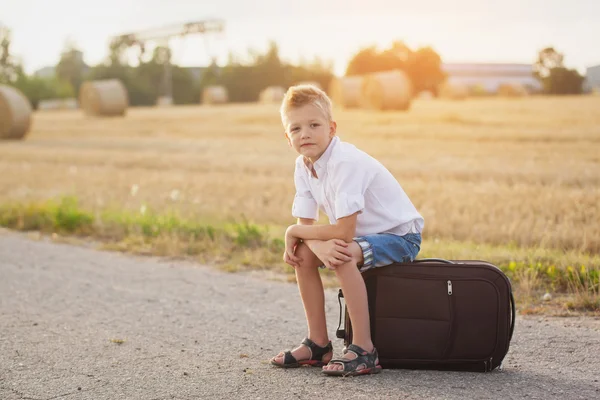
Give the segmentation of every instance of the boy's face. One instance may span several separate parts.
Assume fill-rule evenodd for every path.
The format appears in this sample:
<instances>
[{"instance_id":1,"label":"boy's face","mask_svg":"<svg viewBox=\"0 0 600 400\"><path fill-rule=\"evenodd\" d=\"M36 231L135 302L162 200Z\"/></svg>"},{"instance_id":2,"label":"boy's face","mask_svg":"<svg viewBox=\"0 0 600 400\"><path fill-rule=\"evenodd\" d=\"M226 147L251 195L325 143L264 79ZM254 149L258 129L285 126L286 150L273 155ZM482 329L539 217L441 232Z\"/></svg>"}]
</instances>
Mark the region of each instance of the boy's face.
<instances>
[{"instance_id":1,"label":"boy's face","mask_svg":"<svg viewBox=\"0 0 600 400\"><path fill-rule=\"evenodd\" d=\"M316 106L312 104L308 104L301 107L290 109L286 115L286 134L290 146L300 154L308 158L314 163L325 151L336 132L336 122L328 120L324 113Z\"/></svg>"}]
</instances>

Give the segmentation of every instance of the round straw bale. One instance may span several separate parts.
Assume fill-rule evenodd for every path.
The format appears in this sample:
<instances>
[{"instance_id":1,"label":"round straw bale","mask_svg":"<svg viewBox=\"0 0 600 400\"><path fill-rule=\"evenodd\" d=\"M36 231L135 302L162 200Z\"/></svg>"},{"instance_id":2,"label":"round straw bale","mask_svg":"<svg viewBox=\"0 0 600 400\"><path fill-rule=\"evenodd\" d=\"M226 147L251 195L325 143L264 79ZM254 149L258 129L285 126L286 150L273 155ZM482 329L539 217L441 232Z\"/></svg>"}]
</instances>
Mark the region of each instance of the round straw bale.
<instances>
[{"instance_id":1,"label":"round straw bale","mask_svg":"<svg viewBox=\"0 0 600 400\"><path fill-rule=\"evenodd\" d=\"M31 123L32 108L30 102L20 91L15 88L4 85L0 85L0 139L23 139L30 129Z\"/></svg>"},{"instance_id":2,"label":"round straw bale","mask_svg":"<svg viewBox=\"0 0 600 400\"><path fill-rule=\"evenodd\" d=\"M454 100L462 100L467 98L469 93L469 88L465 85L457 83L446 82L440 86L439 91L439 97L442 98Z\"/></svg>"},{"instance_id":3,"label":"round straw bale","mask_svg":"<svg viewBox=\"0 0 600 400\"><path fill-rule=\"evenodd\" d=\"M222 104L228 102L228 94L227 90L224 86L216 85L208 86L203 90L202 99L203 104Z\"/></svg>"},{"instance_id":4,"label":"round straw bale","mask_svg":"<svg viewBox=\"0 0 600 400\"><path fill-rule=\"evenodd\" d=\"M261 91L259 98L260 103L280 103L283 99L285 95L285 89L280 86L270 86Z\"/></svg>"},{"instance_id":5,"label":"round straw bale","mask_svg":"<svg viewBox=\"0 0 600 400\"><path fill-rule=\"evenodd\" d=\"M346 108L352 108L360 106L361 91L364 78L363 76L345 76L347 77L333 78L330 84L328 92L334 104Z\"/></svg>"},{"instance_id":6,"label":"round straw bale","mask_svg":"<svg viewBox=\"0 0 600 400\"><path fill-rule=\"evenodd\" d=\"M405 72L398 70L381 72L368 75L364 78L361 91L362 92L361 101L362 105L367 108L381 110L408 110L410 106L412 95L412 84Z\"/></svg>"},{"instance_id":7,"label":"round straw bale","mask_svg":"<svg viewBox=\"0 0 600 400\"><path fill-rule=\"evenodd\" d=\"M520 97L527 96L528 92L526 88L521 84L517 83L505 83L498 86L498 95L506 97Z\"/></svg>"},{"instance_id":8,"label":"round straw bale","mask_svg":"<svg viewBox=\"0 0 600 400\"><path fill-rule=\"evenodd\" d=\"M420 100L430 100L434 98L435 97L433 93L431 91L427 90L422 90L424 91L419 92L418 97Z\"/></svg>"},{"instance_id":9,"label":"round straw bale","mask_svg":"<svg viewBox=\"0 0 600 400\"><path fill-rule=\"evenodd\" d=\"M159 107L165 107L172 106L173 104L173 98L169 96L159 96L157 99L156 105Z\"/></svg>"},{"instance_id":10,"label":"round straw bale","mask_svg":"<svg viewBox=\"0 0 600 400\"><path fill-rule=\"evenodd\" d=\"M492 93L489 92L483 84L479 83L480 84L476 84L469 86L468 91L468 95L474 97L490 96Z\"/></svg>"},{"instance_id":11,"label":"round straw bale","mask_svg":"<svg viewBox=\"0 0 600 400\"><path fill-rule=\"evenodd\" d=\"M128 107L129 103L127 90L121 81L117 79L111 79L107 80L89 81L83 83L80 89L79 98L81 107L86 115L97 116L124 116Z\"/></svg>"}]
</instances>

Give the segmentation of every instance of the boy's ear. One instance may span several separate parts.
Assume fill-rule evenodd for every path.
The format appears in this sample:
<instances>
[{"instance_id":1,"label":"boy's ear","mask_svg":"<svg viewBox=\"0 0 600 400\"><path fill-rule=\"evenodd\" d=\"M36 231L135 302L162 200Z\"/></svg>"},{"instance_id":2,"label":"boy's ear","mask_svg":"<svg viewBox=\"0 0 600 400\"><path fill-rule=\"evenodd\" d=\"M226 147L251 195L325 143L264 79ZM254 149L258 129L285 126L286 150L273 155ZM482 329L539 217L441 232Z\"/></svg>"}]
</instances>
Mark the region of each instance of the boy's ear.
<instances>
[{"instance_id":1,"label":"boy's ear","mask_svg":"<svg viewBox=\"0 0 600 400\"><path fill-rule=\"evenodd\" d=\"M337 129L337 123L334 121L330 121L330 134L330 138L334 136L335 136Z\"/></svg>"},{"instance_id":2,"label":"boy's ear","mask_svg":"<svg viewBox=\"0 0 600 400\"><path fill-rule=\"evenodd\" d=\"M290 139L289 136L288 136L286 131L284 131L284 135L288 143L289 147L292 147L292 144Z\"/></svg>"}]
</instances>

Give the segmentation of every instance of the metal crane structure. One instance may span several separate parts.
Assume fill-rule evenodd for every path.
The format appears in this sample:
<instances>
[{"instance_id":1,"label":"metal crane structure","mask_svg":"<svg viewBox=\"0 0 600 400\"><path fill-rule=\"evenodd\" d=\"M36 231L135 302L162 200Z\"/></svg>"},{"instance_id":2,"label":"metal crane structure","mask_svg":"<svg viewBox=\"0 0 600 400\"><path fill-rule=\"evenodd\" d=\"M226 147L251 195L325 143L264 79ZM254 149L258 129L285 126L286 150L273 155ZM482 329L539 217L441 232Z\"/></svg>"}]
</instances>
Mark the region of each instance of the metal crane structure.
<instances>
[{"instance_id":1,"label":"metal crane structure","mask_svg":"<svg viewBox=\"0 0 600 400\"><path fill-rule=\"evenodd\" d=\"M112 38L112 43L128 47L139 46L142 55L147 44L154 43L158 46L159 58L162 62L164 66L161 95L158 100L158 105L171 105L173 100L172 89L172 75L170 57L169 40L173 38L177 38L195 34L209 35L224 32L225 28L225 24L223 20L217 19L207 19L203 20L181 24L176 24L119 35Z\"/></svg>"}]
</instances>

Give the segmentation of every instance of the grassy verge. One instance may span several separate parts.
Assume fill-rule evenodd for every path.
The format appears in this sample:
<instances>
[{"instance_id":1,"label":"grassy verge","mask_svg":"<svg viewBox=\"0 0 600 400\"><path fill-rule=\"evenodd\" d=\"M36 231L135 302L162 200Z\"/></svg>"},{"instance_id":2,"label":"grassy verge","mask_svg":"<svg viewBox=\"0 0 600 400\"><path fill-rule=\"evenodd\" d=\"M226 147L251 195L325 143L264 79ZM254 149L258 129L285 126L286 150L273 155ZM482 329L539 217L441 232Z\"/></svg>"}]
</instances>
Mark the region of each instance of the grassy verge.
<instances>
[{"instance_id":1,"label":"grassy verge","mask_svg":"<svg viewBox=\"0 0 600 400\"><path fill-rule=\"evenodd\" d=\"M60 236L92 238L102 243L101 248L139 254L176 257L192 257L204 263L210 263L226 271L233 272L244 270L265 270L286 274L289 281L294 281L293 270L281 261L284 243L272 229L255 225L248 222L212 225L179 216L175 211L163 214L144 209L136 213L114 210L92 211L81 209L76 198L66 197L59 200L25 204L17 203L0 205L0 226L22 231L36 231ZM503 247L461 242L434 240L425 240L420 258L433 257L452 259L483 259L498 265L509 277L513 283L521 311L525 313L569 312L573 311L600 312L600 257L581 253L538 248L529 249L508 245ZM328 286L335 286L331 271L324 271L324 280Z\"/></svg>"}]
</instances>

